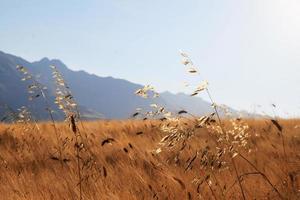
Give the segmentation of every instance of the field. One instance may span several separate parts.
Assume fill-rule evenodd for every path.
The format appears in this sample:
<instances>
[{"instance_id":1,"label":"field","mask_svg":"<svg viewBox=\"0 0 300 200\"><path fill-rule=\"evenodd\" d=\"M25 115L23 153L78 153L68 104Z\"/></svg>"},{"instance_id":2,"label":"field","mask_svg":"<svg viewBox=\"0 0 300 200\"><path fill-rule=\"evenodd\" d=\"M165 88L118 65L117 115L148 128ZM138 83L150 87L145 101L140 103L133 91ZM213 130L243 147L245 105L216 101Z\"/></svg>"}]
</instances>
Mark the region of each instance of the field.
<instances>
[{"instance_id":1,"label":"field","mask_svg":"<svg viewBox=\"0 0 300 200\"><path fill-rule=\"evenodd\" d=\"M171 141L163 137L169 134L165 127L172 127L172 122L153 120L96 121L78 123L76 133L80 132L80 142L66 123L55 123L55 130L52 123L32 123L4 124L0 125L0 199L6 200L35 199L161 199L300 199L300 126L300 120L284 120L272 121L268 119L262 120L248 119L243 121L243 125L247 124L247 144L242 147L234 146L235 151L231 154L224 143L217 140L221 136L215 134L211 126L194 126L194 119L186 118L180 118L176 124L180 123L180 130L184 130L183 135L171 145ZM234 124L232 120L223 120L224 131L230 132L241 119L237 119ZM211 124L217 123L212 120Z\"/></svg>"},{"instance_id":2,"label":"field","mask_svg":"<svg viewBox=\"0 0 300 200\"><path fill-rule=\"evenodd\" d=\"M206 93L212 106L211 113L203 116L195 116L185 110L174 111L157 104L154 99L160 96L149 84L135 91L137 96L150 99L149 109L137 108L134 114L127 120L112 120L84 121L78 105L62 75L55 66L51 66L55 85L55 103L64 116L64 122L55 119L51 101L45 89L24 66L17 66L28 86L29 99L33 105L38 101L43 101L49 118L47 122L38 121L30 109L24 106L16 111L6 104L6 115L1 121L7 122L0 125L0 199L8 200L31 199L77 199L81 200L100 199L189 199L300 199L300 119L279 119L275 112L276 105L272 104L274 116L259 116L259 118L242 118L225 106L217 105L212 98L207 81L200 83L190 96ZM197 70L187 54L181 53L183 61L190 74L198 74Z\"/></svg>"}]
</instances>

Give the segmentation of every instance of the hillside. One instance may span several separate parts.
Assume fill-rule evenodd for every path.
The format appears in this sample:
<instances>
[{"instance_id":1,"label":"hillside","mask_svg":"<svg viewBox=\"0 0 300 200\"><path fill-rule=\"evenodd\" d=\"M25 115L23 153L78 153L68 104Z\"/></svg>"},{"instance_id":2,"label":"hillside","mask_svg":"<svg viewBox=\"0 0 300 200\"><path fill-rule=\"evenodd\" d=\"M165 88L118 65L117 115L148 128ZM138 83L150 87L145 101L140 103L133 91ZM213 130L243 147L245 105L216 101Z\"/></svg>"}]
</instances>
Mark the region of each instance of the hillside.
<instances>
[{"instance_id":1,"label":"hillside","mask_svg":"<svg viewBox=\"0 0 300 200\"><path fill-rule=\"evenodd\" d=\"M54 102L54 93L55 89L52 76L52 72L49 66L54 65L58 68L63 75L66 81L70 87L75 98L81 107L81 111L83 114L87 113L90 118L115 118L119 119L124 118L128 118L134 113L136 108L140 107L148 109L153 100L140 98L134 94L135 91L144 86L124 80L111 77L102 77L82 71L76 71L70 70L61 60L44 58L39 61L31 63L22 58L2 52L0 50L0 104L4 105L6 104L15 109L25 106L30 107L38 119L48 119L44 112L39 112L45 108L43 101L35 102L33 106L28 100L27 87L26 83L22 82L20 73L16 69L16 65L22 65L29 69L30 72L39 77L38 80L48 88L48 95L51 101ZM174 94L167 92L163 92L160 97L154 102L165 107L172 111L176 111L184 108L196 115L201 115L210 111L210 104L197 97L191 97L182 93L178 94ZM52 109L56 110L56 115L59 119L61 114L55 107L52 103Z\"/></svg>"}]
</instances>

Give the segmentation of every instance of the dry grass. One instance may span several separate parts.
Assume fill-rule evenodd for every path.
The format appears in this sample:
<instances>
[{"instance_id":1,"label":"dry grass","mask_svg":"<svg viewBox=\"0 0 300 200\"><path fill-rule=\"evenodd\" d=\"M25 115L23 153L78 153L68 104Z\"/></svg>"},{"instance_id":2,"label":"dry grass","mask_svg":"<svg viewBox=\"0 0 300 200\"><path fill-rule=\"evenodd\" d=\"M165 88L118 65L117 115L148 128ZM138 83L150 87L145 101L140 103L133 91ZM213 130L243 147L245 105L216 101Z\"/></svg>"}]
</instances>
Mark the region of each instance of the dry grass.
<instances>
[{"instance_id":1,"label":"dry grass","mask_svg":"<svg viewBox=\"0 0 300 200\"><path fill-rule=\"evenodd\" d=\"M211 149L216 145L210 134L206 128L197 128L192 140L185 141L171 149L167 149L159 154L155 153L159 142L164 135L159 128L165 122L155 121L145 121L134 120L130 121L108 121L84 122L86 148L84 147L81 154L82 170L82 199L202 199L241 199L242 197L232 163L228 162L228 167L224 170L213 170L209 172L214 176L206 179L207 172L200 164L199 156L194 156L209 145ZM0 191L2 199L79 199L79 195L76 154L74 152L74 135L64 123L56 124L60 135L62 159L57 152L57 140L51 122L39 124L40 131L33 125L25 130L22 124L11 125L5 124L0 125ZM241 151L243 155L261 171L265 174L284 199L295 199L300 198L300 141L299 128L294 127L300 124L300 120L281 120L285 142L286 158L283 153L281 138L276 127L268 120L247 120L250 136L248 142L251 147L252 153ZM246 199L279 199L278 195L262 176L250 173L257 172L244 160L236 155L235 162ZM193 181L197 177L199 181ZM231 125L226 121L227 126Z\"/></svg>"},{"instance_id":2,"label":"dry grass","mask_svg":"<svg viewBox=\"0 0 300 200\"><path fill-rule=\"evenodd\" d=\"M29 81L28 92L32 101L43 98L51 120L47 123L38 123L27 108L23 107L17 113L8 108L9 117L14 123L0 125L0 185L1 199L156 199L300 199L300 120L290 120L266 119L262 120L234 118L225 106L220 106L215 103L208 88L208 82L204 81L196 87L191 96L197 95L201 92L205 92L208 96L214 112L206 116L198 117L183 110L174 113L159 105L154 101L159 95L152 86L146 86L136 91L136 95L153 100L149 110L139 109L131 116L137 120L83 122L76 102L67 84L55 66L51 66L56 87L56 97L55 102L65 115L65 122L56 122L53 117L49 102L43 87L25 67L19 65L17 69L24 75L23 81ZM199 75L198 70L188 55L182 52L183 63L187 68L188 74Z\"/></svg>"}]
</instances>

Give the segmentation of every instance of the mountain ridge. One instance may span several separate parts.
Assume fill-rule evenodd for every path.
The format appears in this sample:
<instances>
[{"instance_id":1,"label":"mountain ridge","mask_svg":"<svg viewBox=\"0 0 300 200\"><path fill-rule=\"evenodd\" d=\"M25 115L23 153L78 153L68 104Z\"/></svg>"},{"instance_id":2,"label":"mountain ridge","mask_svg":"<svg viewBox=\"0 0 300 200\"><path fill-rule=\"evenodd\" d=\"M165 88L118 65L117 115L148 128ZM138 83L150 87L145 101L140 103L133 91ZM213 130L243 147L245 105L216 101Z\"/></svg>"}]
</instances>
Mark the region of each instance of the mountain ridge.
<instances>
[{"instance_id":1,"label":"mountain ridge","mask_svg":"<svg viewBox=\"0 0 300 200\"><path fill-rule=\"evenodd\" d=\"M144 99L135 95L134 92L144 86L127 80L113 77L111 76L103 77L81 70L76 71L69 69L60 59L49 59L47 56L37 61L30 62L20 57L0 51L0 103L9 102L15 110L22 105L27 106L31 103L24 98L28 96L26 92L26 83L20 81L21 76L16 69L16 65L22 65L27 68L33 75L39 75L38 81L47 87L50 98L53 100L55 95L55 87L53 81L50 65L55 65L62 74L64 78L70 87L75 98L81 106L86 108L86 110L93 111L99 116L99 114L105 118L111 119L115 119L129 118L138 106L147 109L153 101L150 99ZM156 103L173 111L185 108L187 111L197 115L205 114L211 111L210 104L198 97L191 97L183 93L174 94L167 91L161 93L161 97L155 100ZM41 103L37 105L36 113L40 112L44 104ZM37 117L43 119L46 117ZM17 95L12 95L17 92Z\"/></svg>"}]
</instances>

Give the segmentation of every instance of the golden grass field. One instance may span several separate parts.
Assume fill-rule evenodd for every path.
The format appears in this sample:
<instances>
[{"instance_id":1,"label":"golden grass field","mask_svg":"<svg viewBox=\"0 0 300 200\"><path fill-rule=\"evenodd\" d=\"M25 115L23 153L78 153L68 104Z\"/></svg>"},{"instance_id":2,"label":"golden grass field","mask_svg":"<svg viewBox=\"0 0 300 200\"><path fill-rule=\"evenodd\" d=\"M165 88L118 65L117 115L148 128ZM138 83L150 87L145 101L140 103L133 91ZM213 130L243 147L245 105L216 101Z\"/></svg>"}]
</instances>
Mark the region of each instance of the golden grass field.
<instances>
[{"instance_id":1,"label":"golden grass field","mask_svg":"<svg viewBox=\"0 0 300 200\"><path fill-rule=\"evenodd\" d=\"M234 157L235 169L230 159L223 158L228 163L228 167L221 170L204 168L200 161L203 150L208 146L212 150L216 145L209 132L205 127L196 129L193 137L182 141L172 148L165 148L158 154L156 150L160 147L159 143L165 134L160 129L164 122L151 120L146 121L138 120L110 121L83 122L84 129L78 126L86 146L81 148L80 157L82 199L175 199L242 199L240 183L246 199L300 199L300 126L300 120L278 120L281 126L285 149L284 153L282 139L278 133L277 127L268 120L259 120L249 119L245 121L249 126L248 146L251 151L243 150L238 151L254 165L254 167L238 155ZM0 199L9 200L34 199L38 200L47 199L79 199L78 167L74 144L74 135L66 123L56 123L58 134L57 139L51 123L40 123L36 125L32 124L0 124ZM226 120L224 124L230 124ZM187 127L192 125L186 123Z\"/></svg>"},{"instance_id":2,"label":"golden grass field","mask_svg":"<svg viewBox=\"0 0 300 200\"><path fill-rule=\"evenodd\" d=\"M134 93L151 101L151 111L138 108L129 120L119 120L83 121L78 105L62 75L55 66L51 66L55 85L55 103L64 115L65 122L55 121L49 98L44 88L24 66L16 66L23 75L22 80L28 81L28 92L30 101L42 100L49 115L49 122L38 122L29 109L24 106L16 112L7 105L7 113L5 117L10 123L0 124L0 200L29 200L52 199L63 200L134 199L138 200L147 199L163 200L220 199L300 199L300 119L278 119L275 114L276 105L272 104L274 117L263 119L242 119L225 106L217 105L212 98L207 81L202 82L190 96L195 96L202 92L208 95L213 113L200 117L183 110L175 112L155 103L154 99L160 95L148 84ZM188 67L188 73L197 74L197 69L186 53L181 53L183 64Z\"/></svg>"}]
</instances>

